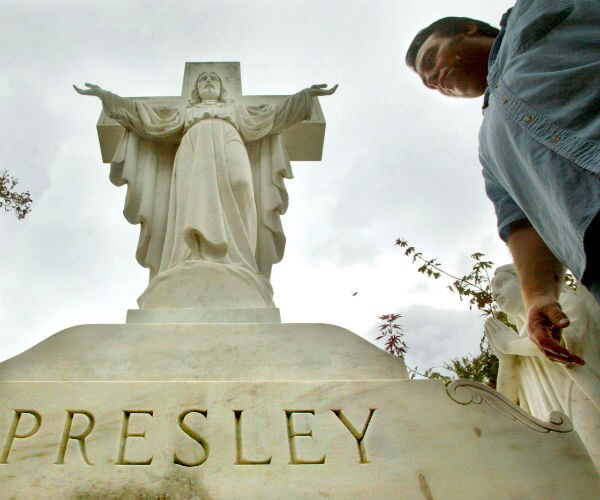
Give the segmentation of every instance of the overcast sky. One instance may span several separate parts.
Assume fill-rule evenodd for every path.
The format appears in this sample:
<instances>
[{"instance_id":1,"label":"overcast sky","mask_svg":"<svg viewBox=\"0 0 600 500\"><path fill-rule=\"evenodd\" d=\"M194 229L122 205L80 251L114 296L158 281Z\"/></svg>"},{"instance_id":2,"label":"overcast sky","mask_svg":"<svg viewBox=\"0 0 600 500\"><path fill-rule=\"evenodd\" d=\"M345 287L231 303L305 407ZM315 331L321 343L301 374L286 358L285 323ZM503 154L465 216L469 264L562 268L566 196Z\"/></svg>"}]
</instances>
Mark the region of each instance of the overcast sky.
<instances>
[{"instance_id":1,"label":"overcast sky","mask_svg":"<svg viewBox=\"0 0 600 500\"><path fill-rule=\"evenodd\" d=\"M495 25L512 1L467 0L259 1L62 1L0 0L0 169L7 168L34 197L33 212L23 221L0 211L0 360L11 357L66 327L94 323L121 323L147 285L147 273L134 259L139 227L127 224L122 215L125 187L117 188L108 181L109 166L102 163L96 131L101 102L75 94L71 84L96 83L123 96L164 96L180 94L185 61L241 61L243 93L247 95L291 94L314 83L341 84L335 95L320 99L327 124L322 162L294 162L294 179L287 182L291 205L283 220L287 238L285 260L273 268L272 282L283 322L334 323L373 341L378 314L400 312L410 350L406 363L422 368L439 365L452 357L476 352L483 328L482 318L445 289L449 282L427 280L393 243L402 236L427 256L438 257L447 269L462 274L469 270L469 255L480 250L499 265L509 261L508 251L497 236L492 206L485 197L477 156L477 132L481 119L480 100L453 100L427 90L403 62L408 44L418 30L441 16L461 15L483 19Z\"/></svg>"}]
</instances>

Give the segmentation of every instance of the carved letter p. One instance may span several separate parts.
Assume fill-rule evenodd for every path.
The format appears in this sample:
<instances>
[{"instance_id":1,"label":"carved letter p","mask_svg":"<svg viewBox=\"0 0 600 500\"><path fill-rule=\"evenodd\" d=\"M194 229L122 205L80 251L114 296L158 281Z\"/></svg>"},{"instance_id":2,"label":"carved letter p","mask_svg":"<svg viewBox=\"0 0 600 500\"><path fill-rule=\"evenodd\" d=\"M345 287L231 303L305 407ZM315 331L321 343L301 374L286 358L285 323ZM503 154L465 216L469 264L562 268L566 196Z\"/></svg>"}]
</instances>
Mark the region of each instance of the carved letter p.
<instances>
[{"instance_id":1,"label":"carved letter p","mask_svg":"<svg viewBox=\"0 0 600 500\"><path fill-rule=\"evenodd\" d=\"M8 456L15 438L24 439L30 437L40 429L42 421L41 414L34 410L15 410L15 412L7 438L1 455L0 456L0 464L8 464ZM21 434L17 433L19 423L22 414L28 414L34 416L34 422L32 428L28 432Z\"/></svg>"}]
</instances>

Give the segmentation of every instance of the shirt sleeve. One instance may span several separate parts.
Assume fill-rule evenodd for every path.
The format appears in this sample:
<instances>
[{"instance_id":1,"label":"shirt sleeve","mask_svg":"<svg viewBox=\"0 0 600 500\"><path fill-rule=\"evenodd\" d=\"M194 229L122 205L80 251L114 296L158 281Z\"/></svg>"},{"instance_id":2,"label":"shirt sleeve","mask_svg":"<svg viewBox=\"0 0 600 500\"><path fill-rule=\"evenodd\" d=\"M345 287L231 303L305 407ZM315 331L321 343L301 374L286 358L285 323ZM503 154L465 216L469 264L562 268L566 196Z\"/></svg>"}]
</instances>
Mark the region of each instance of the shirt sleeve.
<instances>
[{"instance_id":1,"label":"shirt sleeve","mask_svg":"<svg viewBox=\"0 0 600 500\"><path fill-rule=\"evenodd\" d=\"M499 234L502 240L507 242L509 234L509 228L512 223L521 220L527 220L527 217L505 189L501 186L485 166L484 162L482 161L486 193L488 197L493 203L497 219L497 225Z\"/></svg>"}]
</instances>

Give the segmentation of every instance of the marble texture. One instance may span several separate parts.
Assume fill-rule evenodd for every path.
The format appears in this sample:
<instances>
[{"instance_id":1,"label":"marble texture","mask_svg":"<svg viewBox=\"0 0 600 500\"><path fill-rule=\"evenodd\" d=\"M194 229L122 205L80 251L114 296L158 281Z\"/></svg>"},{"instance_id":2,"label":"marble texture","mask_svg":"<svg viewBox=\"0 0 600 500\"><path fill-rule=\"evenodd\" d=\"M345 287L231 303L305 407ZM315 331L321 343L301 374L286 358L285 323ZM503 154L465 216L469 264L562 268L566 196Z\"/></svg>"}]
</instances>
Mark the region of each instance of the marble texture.
<instances>
[{"instance_id":1,"label":"marble texture","mask_svg":"<svg viewBox=\"0 0 600 500\"><path fill-rule=\"evenodd\" d=\"M0 498L113 499L163 498L236 500L325 498L342 500L358 498L455 499L525 498L530 499L583 499L600 486L600 477L579 437L563 414L553 413L550 421L533 418L495 391L478 383L457 382L447 388L439 381L410 381L403 361L384 352L349 331L330 325L308 324L157 324L83 325L64 330L18 356L0 364Z\"/></svg>"},{"instance_id":2,"label":"marble texture","mask_svg":"<svg viewBox=\"0 0 600 500\"><path fill-rule=\"evenodd\" d=\"M131 309L127 311L126 323L148 324L199 323L248 323L252 324L259 323L281 323L281 319L279 309L275 308L223 308L209 307L201 308L197 307L191 308L183 308L179 307L170 309Z\"/></svg>"},{"instance_id":3,"label":"marble texture","mask_svg":"<svg viewBox=\"0 0 600 500\"><path fill-rule=\"evenodd\" d=\"M333 499L487 499L496 498L559 499L587 499L600 488L599 477L576 433L529 427L524 422L510 418L509 403L487 400L490 391L477 384L454 388L449 395L440 381L369 381L303 382L126 382L56 382L0 383L2 394L0 425L4 443L0 475L4 498L117 498L278 499L328 498ZM27 409L15 426L14 408ZM39 430L25 438L36 426L35 411L39 417Z\"/></svg>"},{"instance_id":4,"label":"marble texture","mask_svg":"<svg viewBox=\"0 0 600 500\"><path fill-rule=\"evenodd\" d=\"M140 310L159 311L163 309L174 309L179 308L194 309L206 309L275 308L273 301L273 290L268 279L261 275L238 266L220 264L195 260L182 263L175 267L159 274L152 279L146 289L138 299Z\"/></svg>"},{"instance_id":5,"label":"marble texture","mask_svg":"<svg viewBox=\"0 0 600 500\"><path fill-rule=\"evenodd\" d=\"M337 380L409 379L403 360L391 356L354 333L337 326L322 324L232 324L141 324L81 325L61 331L21 354L0 364L0 381L176 381Z\"/></svg>"}]
</instances>

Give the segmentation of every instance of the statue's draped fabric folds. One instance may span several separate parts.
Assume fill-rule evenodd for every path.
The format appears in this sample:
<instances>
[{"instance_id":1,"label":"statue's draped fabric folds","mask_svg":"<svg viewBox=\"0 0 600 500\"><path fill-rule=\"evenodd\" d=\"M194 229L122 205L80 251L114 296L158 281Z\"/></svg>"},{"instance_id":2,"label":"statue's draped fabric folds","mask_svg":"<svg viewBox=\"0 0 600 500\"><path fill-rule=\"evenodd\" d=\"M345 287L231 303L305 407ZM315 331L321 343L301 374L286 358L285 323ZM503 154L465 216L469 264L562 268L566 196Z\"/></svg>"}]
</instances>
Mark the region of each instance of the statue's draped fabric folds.
<instances>
[{"instance_id":1,"label":"statue's draped fabric folds","mask_svg":"<svg viewBox=\"0 0 600 500\"><path fill-rule=\"evenodd\" d=\"M238 62L186 63L182 97L124 98L88 82L84 88L74 87L78 93L99 98L104 106L98 127L103 160L111 163L110 179L117 186L127 185L124 214L129 223L141 225L136 254L138 262L150 270L150 282L138 300L140 321L183 321L190 318L228 322L243 317L264 321L280 321L274 302L270 279L272 266L283 258L285 238L280 219L287 209L289 199L283 180L292 176L288 147L294 160L320 160L325 126L316 97L334 94L338 85L315 84L290 96L242 96Z\"/></svg>"},{"instance_id":2,"label":"statue's draped fabric folds","mask_svg":"<svg viewBox=\"0 0 600 500\"><path fill-rule=\"evenodd\" d=\"M569 351L585 359L585 365L568 367L564 364L547 359L530 339L527 326L527 313L524 306L514 265L510 264L497 268L492 282L493 292L501 309L516 326L518 333L497 319L491 318L486 321L485 333L495 354L499 359L497 390L505 396L538 418L547 419L551 411L562 411L572 420L576 431L580 434L593 460L600 468L600 326L598 305L590 294L581 286L576 292L565 286L561 287L560 306L570 319L570 325L562 331L562 341Z\"/></svg>"},{"instance_id":3,"label":"statue's draped fabric folds","mask_svg":"<svg viewBox=\"0 0 600 500\"><path fill-rule=\"evenodd\" d=\"M129 222L142 224L136 256L140 264L150 269L151 278L186 262L196 260L236 266L269 279L272 265L282 259L285 243L280 218L287 208L288 199L283 179L292 177L290 165L282 140L281 132L286 128L310 117L312 98L306 90L286 98L280 105L243 106L234 102L199 103L182 108L153 107L141 101L124 99L112 94L103 100L106 113L125 127L126 131L112 161L110 178L115 185L128 185L124 214Z\"/></svg>"}]
</instances>

